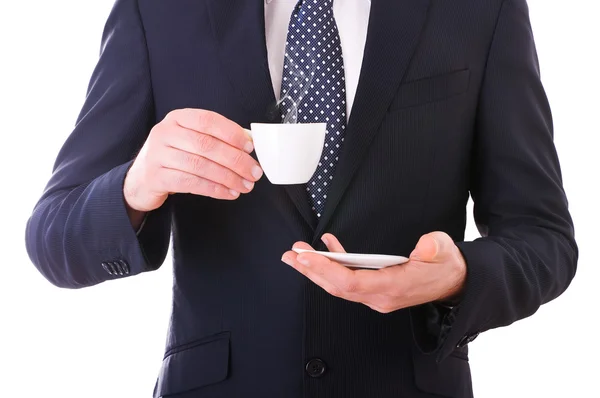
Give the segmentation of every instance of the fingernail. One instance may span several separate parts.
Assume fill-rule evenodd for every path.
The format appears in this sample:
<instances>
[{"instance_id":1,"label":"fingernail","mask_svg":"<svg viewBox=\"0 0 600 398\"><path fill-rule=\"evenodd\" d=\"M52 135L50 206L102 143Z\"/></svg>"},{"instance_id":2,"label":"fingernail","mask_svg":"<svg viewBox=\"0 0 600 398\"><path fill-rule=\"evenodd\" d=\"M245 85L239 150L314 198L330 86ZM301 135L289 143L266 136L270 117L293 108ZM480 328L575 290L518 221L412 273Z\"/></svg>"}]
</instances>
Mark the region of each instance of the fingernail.
<instances>
[{"instance_id":1,"label":"fingernail","mask_svg":"<svg viewBox=\"0 0 600 398\"><path fill-rule=\"evenodd\" d=\"M263 174L263 170L259 167L261 166L254 166L252 169L251 173L253 177L257 180L261 178Z\"/></svg>"},{"instance_id":2,"label":"fingernail","mask_svg":"<svg viewBox=\"0 0 600 398\"><path fill-rule=\"evenodd\" d=\"M310 266L308 259L307 259L303 256L298 256L297 259L297 261L305 266Z\"/></svg>"},{"instance_id":3,"label":"fingernail","mask_svg":"<svg viewBox=\"0 0 600 398\"><path fill-rule=\"evenodd\" d=\"M289 265L291 265L291 260L289 256L290 255L284 254L281 259L281 261Z\"/></svg>"},{"instance_id":4,"label":"fingernail","mask_svg":"<svg viewBox=\"0 0 600 398\"><path fill-rule=\"evenodd\" d=\"M329 242L326 236L324 234L321 239L323 242L324 243L327 245L329 245Z\"/></svg>"},{"instance_id":5,"label":"fingernail","mask_svg":"<svg viewBox=\"0 0 600 398\"><path fill-rule=\"evenodd\" d=\"M251 141L247 141L244 147L244 151L248 153L251 153L254 149L253 143Z\"/></svg>"},{"instance_id":6,"label":"fingernail","mask_svg":"<svg viewBox=\"0 0 600 398\"><path fill-rule=\"evenodd\" d=\"M237 198L240 194L240 193L234 190L231 190L229 191L232 196Z\"/></svg>"},{"instance_id":7,"label":"fingernail","mask_svg":"<svg viewBox=\"0 0 600 398\"><path fill-rule=\"evenodd\" d=\"M244 179L243 181L243 185L244 185L246 189L251 190L252 190L255 184L254 183Z\"/></svg>"}]
</instances>

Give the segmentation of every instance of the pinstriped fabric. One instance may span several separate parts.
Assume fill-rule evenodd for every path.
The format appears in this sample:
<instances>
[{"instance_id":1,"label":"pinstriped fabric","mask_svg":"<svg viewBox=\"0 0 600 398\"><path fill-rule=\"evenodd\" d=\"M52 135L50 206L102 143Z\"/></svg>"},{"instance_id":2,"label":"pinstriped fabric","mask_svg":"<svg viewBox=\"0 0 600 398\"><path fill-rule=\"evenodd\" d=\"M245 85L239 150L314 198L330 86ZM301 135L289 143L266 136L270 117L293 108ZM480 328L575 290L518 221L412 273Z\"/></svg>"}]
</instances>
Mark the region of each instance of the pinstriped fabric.
<instances>
[{"instance_id":1,"label":"pinstriped fabric","mask_svg":"<svg viewBox=\"0 0 600 398\"><path fill-rule=\"evenodd\" d=\"M123 201L122 184L130 162L155 121L174 109L185 107L212 109L246 127L250 122L271 121L266 114L275 102L265 53L262 1L232 0L138 1L118 0L107 24L107 38L79 122L62 149L47 190L34 211L27 227L27 248L32 261L49 280L62 287L79 288L118 278L103 269L102 262L126 261L133 276L161 265L173 230L173 309L156 394L181 398L270 397L385 398L437 396L464 398L473 397L466 347L456 345L492 328L504 326L535 313L539 306L563 293L574 276L578 253L552 137L552 119L541 82L525 0L373 1L361 78L326 208L317 226L312 225L288 191L263 180L236 201L220 201L192 195L172 195L168 206L150 215L139 239L132 230ZM312 239L317 250L325 249L318 239L323 232L335 233L348 251L408 255L422 234L443 230L454 239L468 263L467 285L460 310L445 340L431 331L429 305L383 314L329 295L280 261L281 256L295 241ZM464 243L465 206L470 192L475 200L475 218L486 238ZM328 369L317 379L304 370L313 358L320 358ZM142 305L134 296L122 307L133 313Z\"/></svg>"}]
</instances>

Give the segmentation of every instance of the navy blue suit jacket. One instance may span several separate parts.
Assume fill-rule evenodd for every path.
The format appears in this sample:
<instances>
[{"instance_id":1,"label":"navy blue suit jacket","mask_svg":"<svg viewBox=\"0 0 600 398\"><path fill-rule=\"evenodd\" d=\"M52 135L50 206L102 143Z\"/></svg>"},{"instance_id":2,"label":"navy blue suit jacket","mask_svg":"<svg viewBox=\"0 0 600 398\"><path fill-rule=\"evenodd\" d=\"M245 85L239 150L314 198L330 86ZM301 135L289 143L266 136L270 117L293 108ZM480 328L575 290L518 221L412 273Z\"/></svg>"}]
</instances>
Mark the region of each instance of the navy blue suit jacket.
<instances>
[{"instance_id":1,"label":"navy blue suit jacket","mask_svg":"<svg viewBox=\"0 0 600 398\"><path fill-rule=\"evenodd\" d=\"M472 391L466 344L482 332L525 318L566 290L575 272L578 253L553 140L551 113L543 89L525 0L373 0L362 71L343 149L324 214L318 222L312 214L303 186L273 186L264 177L251 193L231 202L189 195L172 195L164 206L150 214L139 237L127 217L122 190L125 174L152 127L174 108L199 108L213 110L247 127L252 122L277 121L267 61L262 0L117 0L106 26L101 53L77 125L59 153L51 178L27 225L27 249L34 264L50 282L64 288L80 288L157 269L165 259L171 233L174 250L173 309L163 366L153 396L185 398L242 397L472 397ZM446 232L456 241L468 264L466 289L460 305L449 313L430 304L386 314L330 296L279 259L299 239L324 250L319 238L325 231L335 234L350 252L409 255L421 235L437 230ZM483 237L473 242L463 242L468 194L474 198L476 221Z\"/></svg>"}]
</instances>

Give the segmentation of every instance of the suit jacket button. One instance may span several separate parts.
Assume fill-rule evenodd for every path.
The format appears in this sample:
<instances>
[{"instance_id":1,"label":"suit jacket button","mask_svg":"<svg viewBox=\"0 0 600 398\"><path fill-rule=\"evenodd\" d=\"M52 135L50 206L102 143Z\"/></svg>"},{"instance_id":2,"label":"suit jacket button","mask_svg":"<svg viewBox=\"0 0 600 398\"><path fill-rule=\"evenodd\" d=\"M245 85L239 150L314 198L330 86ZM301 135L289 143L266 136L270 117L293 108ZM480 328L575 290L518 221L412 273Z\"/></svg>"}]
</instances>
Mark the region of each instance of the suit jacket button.
<instances>
[{"instance_id":1,"label":"suit jacket button","mask_svg":"<svg viewBox=\"0 0 600 398\"><path fill-rule=\"evenodd\" d=\"M326 366L325 363L320 359L316 358L307 362L306 367L306 371L310 377L317 378L323 376L326 370Z\"/></svg>"}]
</instances>

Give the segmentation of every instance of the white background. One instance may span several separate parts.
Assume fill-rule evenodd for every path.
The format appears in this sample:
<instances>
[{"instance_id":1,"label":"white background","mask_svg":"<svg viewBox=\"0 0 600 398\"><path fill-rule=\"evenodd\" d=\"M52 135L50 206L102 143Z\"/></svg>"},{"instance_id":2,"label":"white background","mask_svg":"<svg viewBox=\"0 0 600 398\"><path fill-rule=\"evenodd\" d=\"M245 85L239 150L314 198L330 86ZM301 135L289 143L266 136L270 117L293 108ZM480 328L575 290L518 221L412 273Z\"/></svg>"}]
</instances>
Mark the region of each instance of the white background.
<instances>
[{"instance_id":1,"label":"white background","mask_svg":"<svg viewBox=\"0 0 600 398\"><path fill-rule=\"evenodd\" d=\"M97 59L101 32L113 1L35 0L24 2L0 0L0 9L0 297L0 395L4 397L119 398L149 397L160 365L170 307L171 263L167 262L159 271L78 291L59 290L44 280L29 261L24 244L25 223L48 178L57 152L71 130L83 101L89 77ZM600 274L596 252L599 245L596 230L600 220L598 215L600 88L600 36L597 2L593 0L529 0L531 16L542 68L542 75L554 113L555 135L581 252L578 273L569 290L557 300L545 306L534 316L504 329L484 333L471 346L471 361L476 396L485 398L576 397L599 397L600 311L596 298ZM476 231L470 222L467 236L475 239Z\"/></svg>"}]
</instances>

